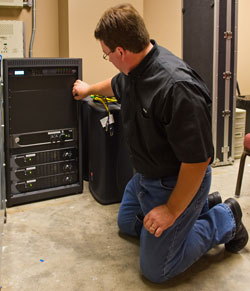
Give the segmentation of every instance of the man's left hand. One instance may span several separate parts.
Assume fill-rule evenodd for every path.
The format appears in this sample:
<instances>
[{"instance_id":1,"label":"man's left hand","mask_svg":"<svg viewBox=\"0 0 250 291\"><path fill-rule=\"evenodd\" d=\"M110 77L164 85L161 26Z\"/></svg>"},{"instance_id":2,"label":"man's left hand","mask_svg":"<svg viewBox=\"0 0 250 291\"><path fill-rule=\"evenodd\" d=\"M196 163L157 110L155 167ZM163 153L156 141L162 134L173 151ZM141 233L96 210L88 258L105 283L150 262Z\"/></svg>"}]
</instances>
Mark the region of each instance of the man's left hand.
<instances>
[{"instance_id":1,"label":"man's left hand","mask_svg":"<svg viewBox=\"0 0 250 291\"><path fill-rule=\"evenodd\" d=\"M162 205L161 205L154 208L145 216L144 221L144 226L150 233L155 235L155 237L160 237L164 230L165 230L171 226L175 222L176 218L170 211L166 204Z\"/></svg>"}]
</instances>

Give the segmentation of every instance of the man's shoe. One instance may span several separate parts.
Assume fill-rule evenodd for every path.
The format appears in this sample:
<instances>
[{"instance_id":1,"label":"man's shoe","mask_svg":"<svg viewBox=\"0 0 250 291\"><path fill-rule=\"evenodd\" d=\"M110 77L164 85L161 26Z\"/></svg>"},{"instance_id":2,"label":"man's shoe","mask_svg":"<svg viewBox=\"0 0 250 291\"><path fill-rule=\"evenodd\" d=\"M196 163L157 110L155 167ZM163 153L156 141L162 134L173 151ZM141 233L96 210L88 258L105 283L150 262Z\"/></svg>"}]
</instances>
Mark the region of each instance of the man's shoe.
<instances>
[{"instance_id":1,"label":"man's shoe","mask_svg":"<svg viewBox=\"0 0 250 291\"><path fill-rule=\"evenodd\" d=\"M217 192L214 192L208 195L208 208L210 209L214 206L220 203L222 203L222 199L219 192L215 191Z\"/></svg>"},{"instance_id":2,"label":"man's shoe","mask_svg":"<svg viewBox=\"0 0 250 291\"><path fill-rule=\"evenodd\" d=\"M224 203L228 205L233 213L236 225L235 235L233 239L227 243L225 245L225 249L230 252L235 253L239 252L239 251L245 247L248 241L248 233L245 227L242 222L242 213L241 208L239 204L235 199L231 198L230 198L224 201Z\"/></svg>"}]
</instances>

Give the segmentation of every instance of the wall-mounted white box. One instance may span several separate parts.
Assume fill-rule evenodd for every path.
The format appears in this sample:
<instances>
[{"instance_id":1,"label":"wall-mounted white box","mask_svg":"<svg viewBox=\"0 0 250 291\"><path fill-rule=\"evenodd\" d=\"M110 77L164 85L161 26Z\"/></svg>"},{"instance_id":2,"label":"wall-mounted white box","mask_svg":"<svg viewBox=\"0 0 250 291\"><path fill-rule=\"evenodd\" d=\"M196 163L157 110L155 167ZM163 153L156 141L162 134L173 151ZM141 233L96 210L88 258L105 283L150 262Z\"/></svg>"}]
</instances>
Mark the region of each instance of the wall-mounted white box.
<instances>
[{"instance_id":1,"label":"wall-mounted white box","mask_svg":"<svg viewBox=\"0 0 250 291\"><path fill-rule=\"evenodd\" d=\"M24 38L23 31L24 31L23 27L24 25L22 21L0 21L0 54L1 54L3 58L11 58L24 57Z\"/></svg>"},{"instance_id":2,"label":"wall-mounted white box","mask_svg":"<svg viewBox=\"0 0 250 291\"><path fill-rule=\"evenodd\" d=\"M23 7L23 0L0 0L0 7L2 6L7 8L10 7L10 8L17 7L21 7L19 8Z\"/></svg>"}]
</instances>

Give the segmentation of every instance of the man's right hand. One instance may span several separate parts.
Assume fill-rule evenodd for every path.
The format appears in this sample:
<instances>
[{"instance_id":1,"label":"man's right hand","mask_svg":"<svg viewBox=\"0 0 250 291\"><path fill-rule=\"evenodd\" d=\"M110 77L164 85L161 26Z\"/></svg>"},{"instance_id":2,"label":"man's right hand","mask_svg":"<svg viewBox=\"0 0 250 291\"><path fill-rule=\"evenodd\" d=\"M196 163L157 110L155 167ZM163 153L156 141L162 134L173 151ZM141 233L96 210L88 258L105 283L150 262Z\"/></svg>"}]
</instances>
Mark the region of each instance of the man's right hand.
<instances>
[{"instance_id":1,"label":"man's right hand","mask_svg":"<svg viewBox=\"0 0 250 291\"><path fill-rule=\"evenodd\" d=\"M90 93L89 94L89 89L90 85L80 80L76 80L76 81L73 86L72 93L74 97L75 100L80 100L87 97Z\"/></svg>"}]
</instances>

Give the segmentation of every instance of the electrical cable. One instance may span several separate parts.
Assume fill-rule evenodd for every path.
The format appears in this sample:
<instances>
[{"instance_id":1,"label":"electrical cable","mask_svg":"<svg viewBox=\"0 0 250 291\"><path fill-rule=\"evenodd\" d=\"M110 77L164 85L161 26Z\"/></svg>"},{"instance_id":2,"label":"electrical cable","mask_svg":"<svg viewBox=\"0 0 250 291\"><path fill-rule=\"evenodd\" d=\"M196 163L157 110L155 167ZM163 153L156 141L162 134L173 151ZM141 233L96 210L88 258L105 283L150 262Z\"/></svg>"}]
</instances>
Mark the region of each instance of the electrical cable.
<instances>
[{"instance_id":1,"label":"electrical cable","mask_svg":"<svg viewBox=\"0 0 250 291\"><path fill-rule=\"evenodd\" d=\"M0 53L0 80L1 82L2 72L2 56Z\"/></svg>"},{"instance_id":2,"label":"electrical cable","mask_svg":"<svg viewBox=\"0 0 250 291\"><path fill-rule=\"evenodd\" d=\"M109 131L110 136L113 136L114 132L113 126L111 122L110 124L110 118L111 114L109 108L109 104L112 103L117 103L117 99L113 96L109 97L111 96L94 95L89 96L94 100L92 101L97 101L101 102L108 113L108 116L107 121L105 126L105 130L108 131Z\"/></svg>"}]
</instances>

